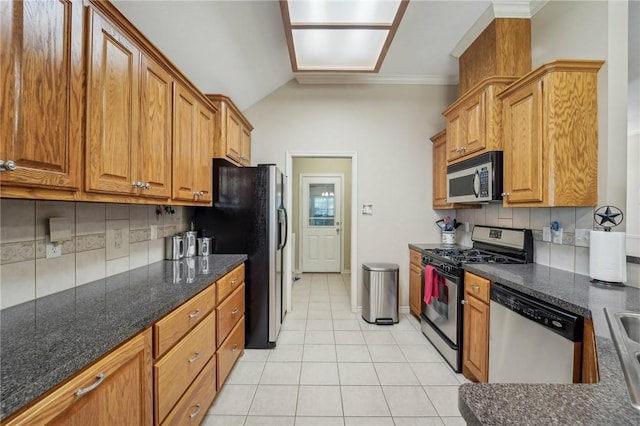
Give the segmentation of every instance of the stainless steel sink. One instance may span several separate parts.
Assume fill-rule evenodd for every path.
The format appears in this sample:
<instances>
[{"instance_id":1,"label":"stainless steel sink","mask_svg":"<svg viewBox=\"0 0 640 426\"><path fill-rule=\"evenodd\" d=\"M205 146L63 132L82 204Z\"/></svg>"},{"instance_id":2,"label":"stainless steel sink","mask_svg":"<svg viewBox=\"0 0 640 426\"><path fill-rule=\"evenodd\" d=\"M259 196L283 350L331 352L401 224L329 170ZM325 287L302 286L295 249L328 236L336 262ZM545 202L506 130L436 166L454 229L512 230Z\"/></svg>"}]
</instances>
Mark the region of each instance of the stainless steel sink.
<instances>
[{"instance_id":1,"label":"stainless steel sink","mask_svg":"<svg viewBox=\"0 0 640 426\"><path fill-rule=\"evenodd\" d=\"M621 322L627 337L635 342L640 344L640 314L636 313L618 313Z\"/></svg>"},{"instance_id":2,"label":"stainless steel sink","mask_svg":"<svg viewBox=\"0 0 640 426\"><path fill-rule=\"evenodd\" d=\"M631 399L632 406L640 412L640 312L622 311L611 310L605 307L606 317L621 364Z\"/></svg>"}]
</instances>

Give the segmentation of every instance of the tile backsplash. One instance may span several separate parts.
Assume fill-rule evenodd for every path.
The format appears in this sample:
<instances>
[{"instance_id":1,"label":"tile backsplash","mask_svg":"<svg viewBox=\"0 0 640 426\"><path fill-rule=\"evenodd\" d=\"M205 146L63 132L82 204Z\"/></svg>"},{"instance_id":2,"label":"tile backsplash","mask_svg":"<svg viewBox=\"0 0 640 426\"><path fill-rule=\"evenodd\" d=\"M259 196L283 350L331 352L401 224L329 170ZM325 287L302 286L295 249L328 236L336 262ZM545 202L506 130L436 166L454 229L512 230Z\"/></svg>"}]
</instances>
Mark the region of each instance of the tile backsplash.
<instances>
[{"instance_id":1,"label":"tile backsplash","mask_svg":"<svg viewBox=\"0 0 640 426\"><path fill-rule=\"evenodd\" d=\"M164 259L164 237L187 230L191 209L186 207L173 207L174 213L169 215L162 206L7 199L0 199L0 308L4 308L67 289ZM71 226L71 237L62 243L61 257L46 258L46 244L49 231L49 220L53 217L69 218Z\"/></svg>"},{"instance_id":2,"label":"tile backsplash","mask_svg":"<svg viewBox=\"0 0 640 426\"><path fill-rule=\"evenodd\" d=\"M504 208L500 205L488 204L479 209L457 209L455 218L460 222L469 222L471 230L476 225L482 225L532 229L534 238L534 262L540 264L585 275L589 275L589 247L576 246L576 229L593 229L593 207L531 208ZM562 245L543 241L541 228L549 226L552 221L557 221L563 230ZM466 246L472 246L471 232L464 232L464 227L459 227L456 236L457 243ZM640 276L637 265L628 263L628 278ZM634 279L628 281L628 285L637 285Z\"/></svg>"},{"instance_id":3,"label":"tile backsplash","mask_svg":"<svg viewBox=\"0 0 640 426\"><path fill-rule=\"evenodd\" d=\"M483 225L532 229L534 238L534 259L536 263L582 274L589 274L589 252L588 247L575 246L575 229L591 229L594 209L590 207L584 208L505 208L500 205L490 204L478 209L460 209L456 211L456 219L461 222L469 222L471 230L476 225ZM556 244L542 240L542 228L549 226L552 221L558 221L563 231L562 244ZM471 232L464 232L463 228L459 228L457 234L457 243L464 245L472 245Z\"/></svg>"}]
</instances>

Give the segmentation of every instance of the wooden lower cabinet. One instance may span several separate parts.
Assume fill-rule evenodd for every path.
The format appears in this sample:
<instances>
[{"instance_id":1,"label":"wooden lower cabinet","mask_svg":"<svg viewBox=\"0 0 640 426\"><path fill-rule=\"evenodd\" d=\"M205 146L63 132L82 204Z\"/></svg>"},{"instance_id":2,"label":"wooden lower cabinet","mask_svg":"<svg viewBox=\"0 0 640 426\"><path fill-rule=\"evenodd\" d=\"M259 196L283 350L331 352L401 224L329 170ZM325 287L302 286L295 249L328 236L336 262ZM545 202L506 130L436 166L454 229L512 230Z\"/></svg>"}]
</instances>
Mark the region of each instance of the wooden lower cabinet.
<instances>
[{"instance_id":1,"label":"wooden lower cabinet","mask_svg":"<svg viewBox=\"0 0 640 426\"><path fill-rule=\"evenodd\" d=\"M86 425L153 425L151 330L148 329L85 369L30 408L3 422L3 425Z\"/></svg>"},{"instance_id":2,"label":"wooden lower cabinet","mask_svg":"<svg viewBox=\"0 0 640 426\"><path fill-rule=\"evenodd\" d=\"M214 355L203 369L196 379L166 418L162 424L163 426L168 425L176 426L187 425L199 425L206 414L210 405L217 394L216 379L216 356Z\"/></svg>"},{"instance_id":3,"label":"wooden lower cabinet","mask_svg":"<svg viewBox=\"0 0 640 426\"><path fill-rule=\"evenodd\" d=\"M157 362L154 367L154 375L155 379L154 388L156 405L155 407L156 423L161 423L175 405L181 396L213 355L215 351L215 313L212 312L190 332L172 349Z\"/></svg>"},{"instance_id":4,"label":"wooden lower cabinet","mask_svg":"<svg viewBox=\"0 0 640 426\"><path fill-rule=\"evenodd\" d=\"M489 299L490 281L465 271L465 286L463 330L463 373L467 378L476 380L480 382L488 382L489 333L489 316L490 312Z\"/></svg>"},{"instance_id":5,"label":"wooden lower cabinet","mask_svg":"<svg viewBox=\"0 0 640 426\"><path fill-rule=\"evenodd\" d=\"M409 301L410 313L420 318L422 297L422 285L423 287L422 279L421 252L414 250L410 250L409 287Z\"/></svg>"},{"instance_id":6,"label":"wooden lower cabinet","mask_svg":"<svg viewBox=\"0 0 640 426\"><path fill-rule=\"evenodd\" d=\"M243 315L236 325L225 340L218 349L217 354L218 363L217 382L217 389L220 390L236 361L244 352L245 334L245 319Z\"/></svg>"}]
</instances>

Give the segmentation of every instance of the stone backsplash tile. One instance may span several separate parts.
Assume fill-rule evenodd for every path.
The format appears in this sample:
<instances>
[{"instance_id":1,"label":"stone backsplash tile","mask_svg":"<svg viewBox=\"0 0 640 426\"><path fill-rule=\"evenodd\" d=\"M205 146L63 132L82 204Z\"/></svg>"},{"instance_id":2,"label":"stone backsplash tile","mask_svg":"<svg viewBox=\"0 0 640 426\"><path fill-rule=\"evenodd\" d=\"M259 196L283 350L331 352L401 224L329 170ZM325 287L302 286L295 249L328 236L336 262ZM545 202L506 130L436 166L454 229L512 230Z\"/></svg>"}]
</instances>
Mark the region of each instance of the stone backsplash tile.
<instances>
[{"instance_id":1,"label":"stone backsplash tile","mask_svg":"<svg viewBox=\"0 0 640 426\"><path fill-rule=\"evenodd\" d=\"M36 241L23 241L21 242L17 242L0 244L0 264L6 264L22 262L35 259L36 252L35 251Z\"/></svg>"}]
</instances>

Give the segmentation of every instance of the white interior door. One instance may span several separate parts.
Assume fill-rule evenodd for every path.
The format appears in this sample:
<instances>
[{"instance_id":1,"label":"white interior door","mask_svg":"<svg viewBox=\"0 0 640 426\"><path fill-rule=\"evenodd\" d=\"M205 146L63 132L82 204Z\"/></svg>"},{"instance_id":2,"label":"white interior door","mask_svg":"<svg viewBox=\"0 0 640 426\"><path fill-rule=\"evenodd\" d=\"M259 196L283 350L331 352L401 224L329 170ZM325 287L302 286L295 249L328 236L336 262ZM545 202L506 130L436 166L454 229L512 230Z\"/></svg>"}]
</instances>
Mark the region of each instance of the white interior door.
<instances>
[{"instance_id":1,"label":"white interior door","mask_svg":"<svg viewBox=\"0 0 640 426\"><path fill-rule=\"evenodd\" d=\"M341 209L342 193L342 178L338 176L325 177L301 175L301 187L302 193L300 210L302 235L300 240L302 253L301 260L301 268L303 272L341 272L341 237L342 213Z\"/></svg>"}]
</instances>

